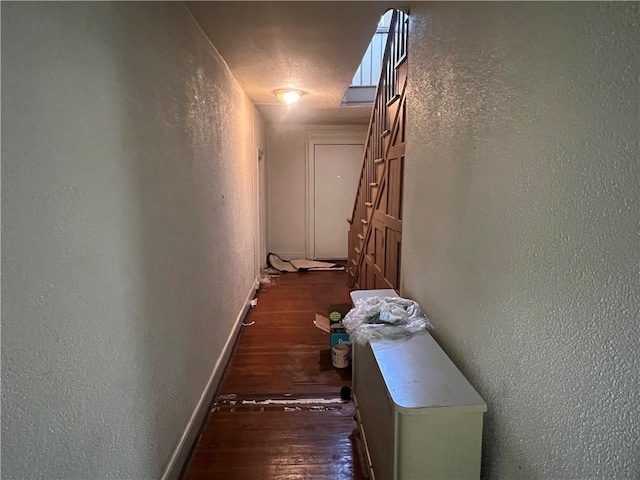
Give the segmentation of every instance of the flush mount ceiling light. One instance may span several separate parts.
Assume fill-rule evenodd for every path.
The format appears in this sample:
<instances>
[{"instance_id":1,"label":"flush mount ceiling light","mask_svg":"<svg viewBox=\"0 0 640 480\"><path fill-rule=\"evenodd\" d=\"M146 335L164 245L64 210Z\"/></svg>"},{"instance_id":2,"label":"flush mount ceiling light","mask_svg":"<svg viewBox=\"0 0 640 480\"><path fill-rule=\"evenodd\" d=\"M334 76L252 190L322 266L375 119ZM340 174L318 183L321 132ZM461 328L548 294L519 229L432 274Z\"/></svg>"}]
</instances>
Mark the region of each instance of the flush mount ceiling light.
<instances>
[{"instance_id":1,"label":"flush mount ceiling light","mask_svg":"<svg viewBox=\"0 0 640 480\"><path fill-rule=\"evenodd\" d=\"M279 101L287 105L291 105L299 101L302 96L304 92L294 89L282 89L274 91L274 93Z\"/></svg>"}]
</instances>

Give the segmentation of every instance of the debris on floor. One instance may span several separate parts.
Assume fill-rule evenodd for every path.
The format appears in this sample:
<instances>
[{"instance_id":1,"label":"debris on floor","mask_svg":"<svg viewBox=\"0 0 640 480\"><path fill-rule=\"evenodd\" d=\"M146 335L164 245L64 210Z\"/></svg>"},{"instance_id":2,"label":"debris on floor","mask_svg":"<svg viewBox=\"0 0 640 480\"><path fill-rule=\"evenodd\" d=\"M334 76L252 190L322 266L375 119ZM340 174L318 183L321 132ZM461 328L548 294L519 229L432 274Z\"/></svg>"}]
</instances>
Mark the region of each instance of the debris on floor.
<instances>
[{"instance_id":1,"label":"debris on floor","mask_svg":"<svg viewBox=\"0 0 640 480\"><path fill-rule=\"evenodd\" d=\"M243 397L236 394L229 394L225 395L220 395L216 400L211 411L238 412L248 411L255 412L272 412L276 411L285 412L315 412L338 411L342 409L349 401L339 397L327 396L321 397L310 395L298 395L294 396L290 394L280 395L261 395L251 394Z\"/></svg>"},{"instance_id":2,"label":"debris on floor","mask_svg":"<svg viewBox=\"0 0 640 480\"><path fill-rule=\"evenodd\" d=\"M345 270L344 265L334 263L303 259L284 260L276 254L270 253L268 256L267 261L268 265L281 272L297 272L320 271L341 271Z\"/></svg>"},{"instance_id":3,"label":"debris on floor","mask_svg":"<svg viewBox=\"0 0 640 480\"><path fill-rule=\"evenodd\" d=\"M274 278L278 278L280 276L280 272L273 268L269 267L261 270L259 281L259 287L266 286L272 286L274 283Z\"/></svg>"}]
</instances>

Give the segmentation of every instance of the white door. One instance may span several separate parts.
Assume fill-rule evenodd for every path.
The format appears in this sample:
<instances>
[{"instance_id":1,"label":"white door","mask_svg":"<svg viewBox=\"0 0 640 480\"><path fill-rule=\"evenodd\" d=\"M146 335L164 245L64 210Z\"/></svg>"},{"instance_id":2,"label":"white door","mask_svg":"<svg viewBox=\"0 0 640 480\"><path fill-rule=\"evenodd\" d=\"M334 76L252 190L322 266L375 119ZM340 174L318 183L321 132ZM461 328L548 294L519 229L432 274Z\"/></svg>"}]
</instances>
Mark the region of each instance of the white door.
<instances>
[{"instance_id":1,"label":"white door","mask_svg":"<svg viewBox=\"0 0 640 480\"><path fill-rule=\"evenodd\" d=\"M359 179L363 154L363 144L336 145L332 144L314 144L313 160L313 172L314 182L313 215L314 223L313 246L314 258L321 259L346 259L348 247L348 227L347 218L351 217L357 186Z\"/></svg>"}]
</instances>

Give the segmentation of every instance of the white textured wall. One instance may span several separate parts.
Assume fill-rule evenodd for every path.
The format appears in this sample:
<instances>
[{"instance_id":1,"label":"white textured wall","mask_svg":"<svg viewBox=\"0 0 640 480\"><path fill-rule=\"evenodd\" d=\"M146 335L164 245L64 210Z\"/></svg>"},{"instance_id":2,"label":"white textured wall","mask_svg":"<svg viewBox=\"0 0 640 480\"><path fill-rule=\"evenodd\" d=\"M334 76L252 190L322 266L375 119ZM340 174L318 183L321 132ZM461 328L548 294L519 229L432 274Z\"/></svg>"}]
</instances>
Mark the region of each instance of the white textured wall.
<instances>
[{"instance_id":1,"label":"white textured wall","mask_svg":"<svg viewBox=\"0 0 640 480\"><path fill-rule=\"evenodd\" d=\"M256 169L253 139L253 107L193 21L184 5L177 3L23 2L2 5L2 478L63 478L67 479L158 478L166 467L250 292L255 278L254 239L256 221L252 187Z\"/></svg>"},{"instance_id":2,"label":"white textured wall","mask_svg":"<svg viewBox=\"0 0 640 480\"><path fill-rule=\"evenodd\" d=\"M286 125L272 124L267 126L267 143L269 201L268 222L268 251L288 258L305 257L306 214L306 148L307 130L304 125Z\"/></svg>"},{"instance_id":3,"label":"white textured wall","mask_svg":"<svg viewBox=\"0 0 640 480\"><path fill-rule=\"evenodd\" d=\"M411 11L408 131L405 182L402 280L402 293L419 301L434 322L436 337L488 403L484 440L483 476L493 479L640 478L640 279L639 195L640 67L640 3L520 3L443 3L415 4Z\"/></svg>"},{"instance_id":4,"label":"white textured wall","mask_svg":"<svg viewBox=\"0 0 640 480\"><path fill-rule=\"evenodd\" d=\"M346 131L366 135L366 126L360 125L327 126L296 124L268 124L267 129L267 142L269 207L268 244L269 251L288 258L305 257L307 201L307 139L310 134L335 132L338 136ZM354 200L357 192L353 191Z\"/></svg>"}]
</instances>

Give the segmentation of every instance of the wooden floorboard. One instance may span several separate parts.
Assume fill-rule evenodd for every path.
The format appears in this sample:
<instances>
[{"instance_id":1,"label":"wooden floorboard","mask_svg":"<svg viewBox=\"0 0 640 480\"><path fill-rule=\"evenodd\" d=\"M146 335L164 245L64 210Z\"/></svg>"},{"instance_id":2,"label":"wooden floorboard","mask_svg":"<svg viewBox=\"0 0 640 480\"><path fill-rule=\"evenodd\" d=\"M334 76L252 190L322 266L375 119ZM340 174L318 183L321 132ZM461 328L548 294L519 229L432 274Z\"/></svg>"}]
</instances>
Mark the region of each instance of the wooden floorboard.
<instances>
[{"instance_id":1,"label":"wooden floorboard","mask_svg":"<svg viewBox=\"0 0 640 480\"><path fill-rule=\"evenodd\" d=\"M284 273L274 278L272 285L262 286L257 296L258 305L248 314L223 379L218 393L190 461L183 475L183 480L221 479L225 480L246 479L316 479L321 480L366 479L362 467L353 404L339 400L341 387L351 385L351 369L335 369L331 364L328 334L316 328L313 323L316 313L327 314L328 305L351 302L345 272Z\"/></svg>"}]
</instances>

